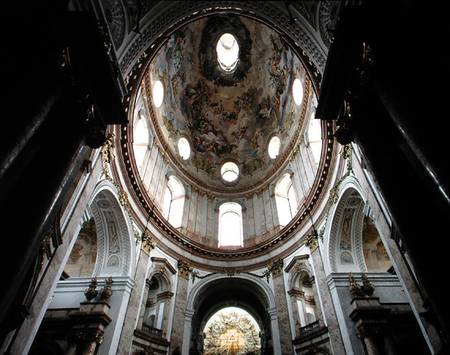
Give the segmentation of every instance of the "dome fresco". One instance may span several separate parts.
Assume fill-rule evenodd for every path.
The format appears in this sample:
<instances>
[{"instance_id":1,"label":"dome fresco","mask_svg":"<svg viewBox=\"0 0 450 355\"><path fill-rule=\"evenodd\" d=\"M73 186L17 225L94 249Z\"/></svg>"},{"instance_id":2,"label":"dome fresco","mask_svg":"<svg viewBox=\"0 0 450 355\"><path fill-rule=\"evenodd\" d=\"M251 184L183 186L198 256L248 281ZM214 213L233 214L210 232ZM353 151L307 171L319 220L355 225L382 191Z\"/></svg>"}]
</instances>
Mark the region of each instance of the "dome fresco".
<instances>
[{"instance_id":1,"label":"dome fresco","mask_svg":"<svg viewBox=\"0 0 450 355\"><path fill-rule=\"evenodd\" d=\"M246 189L271 176L279 166L278 162L287 157L282 155L296 139L304 121L304 105L308 105L310 87L305 70L297 56L277 33L262 23L236 15L215 15L195 21L176 31L159 50L149 65L144 79L148 98L156 82L161 81L164 88L164 100L159 108L153 100L148 100L153 125L157 125L160 137L169 148L182 170L208 188L217 189ZM239 48L239 56L235 68L230 72L223 70L218 61L216 47L220 37L229 32L235 39ZM239 167L239 179L233 186L224 184L219 170L225 161L234 161ZM303 102L299 107L294 101L292 93L293 82L296 78L300 79L305 90ZM275 134L281 139L279 156L274 160L269 157L268 150L269 141ZM182 136L189 141L191 152L189 159L183 160L178 153L177 143Z\"/></svg>"}]
</instances>

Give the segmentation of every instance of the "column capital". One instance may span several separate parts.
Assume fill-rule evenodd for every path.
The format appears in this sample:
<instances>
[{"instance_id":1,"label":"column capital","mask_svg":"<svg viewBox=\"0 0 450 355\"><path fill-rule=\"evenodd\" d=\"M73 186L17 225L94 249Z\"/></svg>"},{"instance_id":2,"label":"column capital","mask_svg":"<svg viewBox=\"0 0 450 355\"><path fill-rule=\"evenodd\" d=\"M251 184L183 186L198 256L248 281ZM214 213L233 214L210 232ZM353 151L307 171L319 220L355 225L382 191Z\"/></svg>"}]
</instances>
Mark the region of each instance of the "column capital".
<instances>
[{"instance_id":1,"label":"column capital","mask_svg":"<svg viewBox=\"0 0 450 355\"><path fill-rule=\"evenodd\" d=\"M283 266L284 264L283 259L277 259L269 264L268 267L269 272L270 272L273 278L278 277L282 275L283 273Z\"/></svg>"},{"instance_id":2,"label":"column capital","mask_svg":"<svg viewBox=\"0 0 450 355\"><path fill-rule=\"evenodd\" d=\"M190 273L191 273L193 269L189 263L185 261L181 260L178 261L179 276L182 278L189 280Z\"/></svg>"}]
</instances>

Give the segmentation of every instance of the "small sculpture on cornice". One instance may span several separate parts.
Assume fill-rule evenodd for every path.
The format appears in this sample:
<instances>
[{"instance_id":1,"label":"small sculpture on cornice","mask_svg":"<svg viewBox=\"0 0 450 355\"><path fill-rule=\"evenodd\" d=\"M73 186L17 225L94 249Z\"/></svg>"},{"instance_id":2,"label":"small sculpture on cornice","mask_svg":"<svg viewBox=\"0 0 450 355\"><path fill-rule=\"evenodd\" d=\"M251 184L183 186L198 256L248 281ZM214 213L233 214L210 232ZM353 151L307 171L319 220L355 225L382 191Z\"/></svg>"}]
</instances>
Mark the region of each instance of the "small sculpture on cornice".
<instances>
[{"instance_id":1,"label":"small sculpture on cornice","mask_svg":"<svg viewBox=\"0 0 450 355\"><path fill-rule=\"evenodd\" d=\"M364 294L362 290L360 285L358 285L358 284L352 274L353 273L349 273L349 289L351 294L353 298L357 298L364 297Z\"/></svg>"},{"instance_id":2,"label":"small sculpture on cornice","mask_svg":"<svg viewBox=\"0 0 450 355\"><path fill-rule=\"evenodd\" d=\"M101 289L100 294L100 300L106 301L107 300L111 297L112 293L112 285L113 281L112 277L110 277L105 280L105 286Z\"/></svg>"},{"instance_id":3,"label":"small sculpture on cornice","mask_svg":"<svg viewBox=\"0 0 450 355\"><path fill-rule=\"evenodd\" d=\"M91 280L91 281L88 288L86 289L85 289L84 293L87 300L88 301L90 301L96 297L97 297L98 293L97 289L96 291L97 285L97 278L95 277L94 276Z\"/></svg>"},{"instance_id":4,"label":"small sculpture on cornice","mask_svg":"<svg viewBox=\"0 0 450 355\"><path fill-rule=\"evenodd\" d=\"M359 285L356 281L352 274L353 273L349 273L349 289L351 294L353 298L357 298L370 297L372 296L374 292L374 288L367 276L364 272L361 276L362 281L362 285Z\"/></svg>"},{"instance_id":5,"label":"small sculpture on cornice","mask_svg":"<svg viewBox=\"0 0 450 355\"><path fill-rule=\"evenodd\" d=\"M362 284L361 288L365 295L366 295L369 297L371 297L372 296L374 292L374 288L369 279L365 273L363 273L361 277L362 281Z\"/></svg>"}]
</instances>

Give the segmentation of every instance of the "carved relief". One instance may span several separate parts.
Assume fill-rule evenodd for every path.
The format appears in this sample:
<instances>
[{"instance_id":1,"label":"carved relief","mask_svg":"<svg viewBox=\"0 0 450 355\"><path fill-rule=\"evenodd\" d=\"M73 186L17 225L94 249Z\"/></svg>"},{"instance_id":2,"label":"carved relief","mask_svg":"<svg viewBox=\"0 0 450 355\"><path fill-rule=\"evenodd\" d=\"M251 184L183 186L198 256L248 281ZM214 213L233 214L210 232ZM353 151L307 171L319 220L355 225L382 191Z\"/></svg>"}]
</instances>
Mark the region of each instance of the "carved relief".
<instances>
[{"instance_id":1,"label":"carved relief","mask_svg":"<svg viewBox=\"0 0 450 355\"><path fill-rule=\"evenodd\" d=\"M102 2L104 15L109 29L112 37L115 48L119 48L123 41L125 33L125 13L122 4L120 0L108 0Z\"/></svg>"}]
</instances>

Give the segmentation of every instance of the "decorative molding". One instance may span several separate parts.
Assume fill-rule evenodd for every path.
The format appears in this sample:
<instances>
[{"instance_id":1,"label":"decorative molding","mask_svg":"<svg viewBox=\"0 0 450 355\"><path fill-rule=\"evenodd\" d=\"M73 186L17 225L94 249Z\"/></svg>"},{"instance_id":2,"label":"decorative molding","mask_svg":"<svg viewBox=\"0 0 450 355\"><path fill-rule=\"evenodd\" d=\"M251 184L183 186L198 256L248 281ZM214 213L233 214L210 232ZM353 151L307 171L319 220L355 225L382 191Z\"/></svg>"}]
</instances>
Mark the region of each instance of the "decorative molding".
<instances>
[{"instance_id":1,"label":"decorative molding","mask_svg":"<svg viewBox=\"0 0 450 355\"><path fill-rule=\"evenodd\" d=\"M181 260L179 260L178 263L179 276L184 279L189 280L190 273L194 270L193 269L188 262Z\"/></svg>"},{"instance_id":2,"label":"decorative molding","mask_svg":"<svg viewBox=\"0 0 450 355\"><path fill-rule=\"evenodd\" d=\"M166 258L156 257L151 257L151 261L156 264L160 264L163 270L160 270L161 273L164 273L165 269L169 270L173 275L176 274L177 271L176 270L169 262Z\"/></svg>"},{"instance_id":3,"label":"decorative molding","mask_svg":"<svg viewBox=\"0 0 450 355\"><path fill-rule=\"evenodd\" d=\"M272 263L268 265L268 269L270 272L273 278L275 278L283 275L283 263L284 265L283 259L279 259L272 262Z\"/></svg>"},{"instance_id":4,"label":"decorative molding","mask_svg":"<svg viewBox=\"0 0 450 355\"><path fill-rule=\"evenodd\" d=\"M247 2L235 1L175 1L168 4L167 8L151 15L146 27L140 29L140 34L135 37L128 46L120 61L120 68L123 73L127 73L132 65L138 61L141 54L149 48L156 46L173 31L198 18L223 12L224 7L228 12L250 17L276 28L277 31L284 34L286 38L296 46L302 60L313 75L319 76L324 71L326 60L325 55L318 44L316 39L311 37L302 21L291 21L289 13L282 11L274 1L251 1ZM323 23L327 19L323 10Z\"/></svg>"},{"instance_id":5,"label":"decorative molding","mask_svg":"<svg viewBox=\"0 0 450 355\"><path fill-rule=\"evenodd\" d=\"M309 259L309 255L305 254L306 255L299 255L294 257L289 263L284 270L287 274L288 273L292 270L293 267L304 263Z\"/></svg>"},{"instance_id":6,"label":"decorative molding","mask_svg":"<svg viewBox=\"0 0 450 355\"><path fill-rule=\"evenodd\" d=\"M153 250L156 246L156 242L152 235L148 229L145 229L143 233L142 234L141 241L142 239L142 243L141 245L143 250L148 254L150 254L151 250Z\"/></svg>"}]
</instances>

